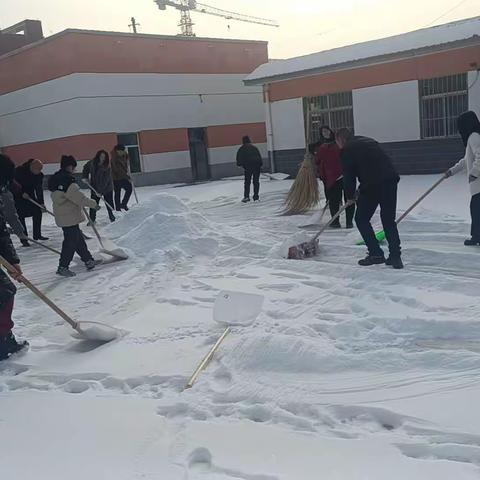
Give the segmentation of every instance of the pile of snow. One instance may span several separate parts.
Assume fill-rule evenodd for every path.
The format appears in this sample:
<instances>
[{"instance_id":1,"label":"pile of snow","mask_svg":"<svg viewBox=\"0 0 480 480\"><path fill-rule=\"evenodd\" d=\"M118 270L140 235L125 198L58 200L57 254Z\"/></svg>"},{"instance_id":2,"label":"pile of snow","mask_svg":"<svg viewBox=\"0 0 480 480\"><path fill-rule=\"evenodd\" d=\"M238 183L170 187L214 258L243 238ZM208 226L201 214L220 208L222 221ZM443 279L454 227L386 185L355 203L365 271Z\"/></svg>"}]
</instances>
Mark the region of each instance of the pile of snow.
<instances>
[{"instance_id":1,"label":"pile of snow","mask_svg":"<svg viewBox=\"0 0 480 480\"><path fill-rule=\"evenodd\" d=\"M132 209L116 222L105 229L108 235L115 239L117 244L128 249L138 256L147 256L151 258L157 258L166 255L177 259L184 256L214 256L218 248L218 243L214 236L214 232L208 220L190 208L179 198L165 193L161 193L154 196L144 203Z\"/></svg>"}]
</instances>

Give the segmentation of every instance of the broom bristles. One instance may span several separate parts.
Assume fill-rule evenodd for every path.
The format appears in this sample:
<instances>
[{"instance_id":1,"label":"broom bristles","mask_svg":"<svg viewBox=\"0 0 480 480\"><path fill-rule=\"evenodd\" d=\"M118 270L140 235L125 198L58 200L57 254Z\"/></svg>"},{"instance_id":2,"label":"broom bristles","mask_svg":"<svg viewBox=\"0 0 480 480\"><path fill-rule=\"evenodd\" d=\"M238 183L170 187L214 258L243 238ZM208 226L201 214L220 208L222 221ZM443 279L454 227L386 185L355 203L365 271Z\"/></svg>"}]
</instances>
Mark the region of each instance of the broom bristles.
<instances>
[{"instance_id":1,"label":"broom bristles","mask_svg":"<svg viewBox=\"0 0 480 480\"><path fill-rule=\"evenodd\" d=\"M307 212L318 204L320 200L320 194L318 185L316 168L313 161L313 156L307 152L301 165L296 178L289 192L285 202L286 209L284 213L287 215L291 215L302 214Z\"/></svg>"}]
</instances>

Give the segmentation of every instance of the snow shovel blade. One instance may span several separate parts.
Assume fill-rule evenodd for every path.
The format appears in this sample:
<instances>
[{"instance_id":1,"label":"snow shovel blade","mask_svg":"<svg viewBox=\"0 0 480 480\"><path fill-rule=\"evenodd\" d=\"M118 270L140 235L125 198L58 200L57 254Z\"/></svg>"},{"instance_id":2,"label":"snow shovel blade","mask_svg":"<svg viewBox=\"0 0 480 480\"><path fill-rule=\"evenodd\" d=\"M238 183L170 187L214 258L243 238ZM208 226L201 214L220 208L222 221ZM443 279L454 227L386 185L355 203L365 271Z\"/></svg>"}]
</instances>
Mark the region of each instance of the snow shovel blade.
<instances>
[{"instance_id":1,"label":"snow shovel blade","mask_svg":"<svg viewBox=\"0 0 480 480\"><path fill-rule=\"evenodd\" d=\"M312 241L305 242L295 246L290 247L288 253L288 259L294 259L299 260L313 257L317 255L319 251L319 244L318 240L310 240Z\"/></svg>"},{"instance_id":2,"label":"snow shovel blade","mask_svg":"<svg viewBox=\"0 0 480 480\"><path fill-rule=\"evenodd\" d=\"M120 334L120 331L113 327L103 324L96 322L78 322L76 331L71 335L76 339L92 341L102 343L107 343L112 341L118 338Z\"/></svg>"},{"instance_id":3,"label":"snow shovel blade","mask_svg":"<svg viewBox=\"0 0 480 480\"><path fill-rule=\"evenodd\" d=\"M213 316L215 321L223 325L234 326L246 326L252 324L261 312L264 300L264 295L250 294L241 292L229 291L221 291L217 297L214 308Z\"/></svg>"},{"instance_id":4,"label":"snow shovel blade","mask_svg":"<svg viewBox=\"0 0 480 480\"><path fill-rule=\"evenodd\" d=\"M102 247L99 252L101 252L114 257L121 260L125 260L129 258L128 254L122 248L118 247L115 243L108 239L103 239L102 242Z\"/></svg>"},{"instance_id":5,"label":"snow shovel blade","mask_svg":"<svg viewBox=\"0 0 480 480\"><path fill-rule=\"evenodd\" d=\"M380 242L384 242L386 238L385 232L383 230L376 233L376 239ZM360 240L357 244L358 246L362 246L366 244L365 243L363 240Z\"/></svg>"}]
</instances>

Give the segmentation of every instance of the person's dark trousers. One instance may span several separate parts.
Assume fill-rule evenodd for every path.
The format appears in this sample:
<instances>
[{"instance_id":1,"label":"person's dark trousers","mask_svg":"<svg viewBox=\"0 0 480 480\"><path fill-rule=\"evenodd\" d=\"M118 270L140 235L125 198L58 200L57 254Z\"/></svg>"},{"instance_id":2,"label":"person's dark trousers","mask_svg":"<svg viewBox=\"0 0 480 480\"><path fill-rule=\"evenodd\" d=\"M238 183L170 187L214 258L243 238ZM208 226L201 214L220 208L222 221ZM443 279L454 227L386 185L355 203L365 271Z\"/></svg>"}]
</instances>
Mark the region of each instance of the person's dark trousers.
<instances>
[{"instance_id":1,"label":"person's dark trousers","mask_svg":"<svg viewBox=\"0 0 480 480\"><path fill-rule=\"evenodd\" d=\"M475 194L477 195L472 196L470 206L472 222L471 229L471 236L473 240L480 242L480 194Z\"/></svg>"},{"instance_id":2,"label":"person's dark trousers","mask_svg":"<svg viewBox=\"0 0 480 480\"><path fill-rule=\"evenodd\" d=\"M259 197L260 181L259 182L261 171L261 167L256 167L252 168L245 168L245 173L244 194L244 198L250 198L250 191L252 180L253 179L254 194L253 199L258 201Z\"/></svg>"},{"instance_id":3,"label":"person's dark trousers","mask_svg":"<svg viewBox=\"0 0 480 480\"><path fill-rule=\"evenodd\" d=\"M338 213L341 204L342 196L345 198L345 203L347 200L344 191L343 179L339 179L333 186L329 188L326 194L326 197L329 203L329 207L332 218ZM347 226L352 225L355 212L355 205L349 206L346 211L346 220ZM337 219L331 226L340 226L340 219Z\"/></svg>"},{"instance_id":4,"label":"person's dark trousers","mask_svg":"<svg viewBox=\"0 0 480 480\"><path fill-rule=\"evenodd\" d=\"M127 207L133 190L133 188L130 180L126 179L121 179L123 180L118 180L114 181L115 205L116 211L120 211L122 207ZM121 198L121 194L122 189L126 191L122 200Z\"/></svg>"},{"instance_id":5,"label":"person's dark trousers","mask_svg":"<svg viewBox=\"0 0 480 480\"><path fill-rule=\"evenodd\" d=\"M112 218L113 214L113 212L109 206L114 206L113 203L113 192L109 192L109 193L103 195L103 197L105 202L109 217ZM92 221L96 221L96 217L97 211L94 209L90 209L90 210L89 214ZM91 195L91 199L92 199L98 203L100 202L100 199L92 190Z\"/></svg>"},{"instance_id":6,"label":"person's dark trousers","mask_svg":"<svg viewBox=\"0 0 480 480\"><path fill-rule=\"evenodd\" d=\"M67 227L63 227L62 229L64 233L64 240L62 246L60 261L60 267L68 268L72 260L75 253L76 252L84 263L94 258L89 251L81 231L78 225Z\"/></svg>"},{"instance_id":7,"label":"person's dark trousers","mask_svg":"<svg viewBox=\"0 0 480 480\"><path fill-rule=\"evenodd\" d=\"M366 245L371 256L383 256L384 254L376 237L370 221L378 206L380 206L381 212L381 220L389 246L390 254L391 258L400 258L401 254L401 250L400 239L396 222L396 212L398 181L392 180L366 190L362 190L358 199L355 220L359 231Z\"/></svg>"},{"instance_id":8,"label":"person's dark trousers","mask_svg":"<svg viewBox=\"0 0 480 480\"><path fill-rule=\"evenodd\" d=\"M12 314L14 303L14 297L16 292L16 288L15 286L8 277L3 270L0 270L0 337L8 334L12 329L14 325L12 319Z\"/></svg>"},{"instance_id":9,"label":"person's dark trousers","mask_svg":"<svg viewBox=\"0 0 480 480\"><path fill-rule=\"evenodd\" d=\"M33 229L33 237L36 241L42 236L41 232L42 218L42 211L38 208L34 208L32 217ZM28 232L25 219L27 218L19 215L19 219L24 229L26 235L28 236Z\"/></svg>"}]
</instances>

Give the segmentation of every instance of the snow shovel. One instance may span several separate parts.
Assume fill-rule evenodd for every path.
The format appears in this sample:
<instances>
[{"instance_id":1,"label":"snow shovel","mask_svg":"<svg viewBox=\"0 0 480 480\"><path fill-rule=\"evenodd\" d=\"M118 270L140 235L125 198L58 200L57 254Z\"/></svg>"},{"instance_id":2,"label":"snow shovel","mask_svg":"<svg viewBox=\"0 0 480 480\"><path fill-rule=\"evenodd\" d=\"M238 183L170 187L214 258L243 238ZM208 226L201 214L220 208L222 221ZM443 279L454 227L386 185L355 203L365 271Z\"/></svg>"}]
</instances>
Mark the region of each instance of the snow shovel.
<instances>
[{"instance_id":1,"label":"snow shovel","mask_svg":"<svg viewBox=\"0 0 480 480\"><path fill-rule=\"evenodd\" d=\"M114 212L115 210L106 200L104 196L104 195L99 194L93 187L87 179L83 179L83 181L88 187L98 198L102 198L107 207Z\"/></svg>"},{"instance_id":2,"label":"snow shovel","mask_svg":"<svg viewBox=\"0 0 480 480\"><path fill-rule=\"evenodd\" d=\"M285 180L291 176L289 174L281 173L268 173L262 172L262 176L263 176L271 180L276 180L281 181Z\"/></svg>"},{"instance_id":3,"label":"snow shovel","mask_svg":"<svg viewBox=\"0 0 480 480\"><path fill-rule=\"evenodd\" d=\"M184 390L192 388L200 374L208 365L223 341L231 331L231 327L236 326L247 326L252 324L261 312L265 296L231 291L221 291L217 297L214 308L213 317L216 322L226 327L223 333L199 365L189 380Z\"/></svg>"},{"instance_id":4,"label":"snow shovel","mask_svg":"<svg viewBox=\"0 0 480 480\"><path fill-rule=\"evenodd\" d=\"M101 248L100 250L101 252L121 260L125 260L129 258L128 254L121 248L116 245L110 240L106 238L102 239L97 228L94 223L91 219L86 208L84 206L83 209L85 215L89 221L92 228L97 238Z\"/></svg>"},{"instance_id":5,"label":"snow shovel","mask_svg":"<svg viewBox=\"0 0 480 480\"><path fill-rule=\"evenodd\" d=\"M22 283L67 322L76 332L73 337L80 339L98 342L102 342L106 343L116 339L119 335L119 331L116 329L105 324L94 322L76 322L62 310L26 278L22 275L20 275L17 280ZM0 264L10 273L16 274L17 272L13 266L4 258L0 255Z\"/></svg>"},{"instance_id":6,"label":"snow shovel","mask_svg":"<svg viewBox=\"0 0 480 480\"><path fill-rule=\"evenodd\" d=\"M54 213L49 210L45 207L44 207L34 200L27 194L24 194L26 199L39 208L50 215L55 218L55 217ZM86 235L82 232L82 236L83 236L85 240L88 240L92 238Z\"/></svg>"},{"instance_id":7,"label":"snow shovel","mask_svg":"<svg viewBox=\"0 0 480 480\"><path fill-rule=\"evenodd\" d=\"M50 251L60 256L61 254L61 252L55 249L29 237L27 237L27 240Z\"/></svg>"},{"instance_id":8,"label":"snow shovel","mask_svg":"<svg viewBox=\"0 0 480 480\"><path fill-rule=\"evenodd\" d=\"M444 175L429 189L408 209L399 217L397 221L396 220L397 225L403 220L431 193L444 181L448 178ZM382 230L376 233L376 237L379 242L383 242L386 238L384 230ZM362 240L357 243L357 245L365 245L365 242Z\"/></svg>"},{"instance_id":9,"label":"snow shovel","mask_svg":"<svg viewBox=\"0 0 480 480\"><path fill-rule=\"evenodd\" d=\"M353 200L349 200L338 212L337 214L333 216L331 220L324 226L320 230L312 239L308 241L295 246L290 247L288 253L288 259L301 259L313 257L317 255L319 250L319 246L318 239L323 232L333 223L335 222L345 210L355 203Z\"/></svg>"}]
</instances>

